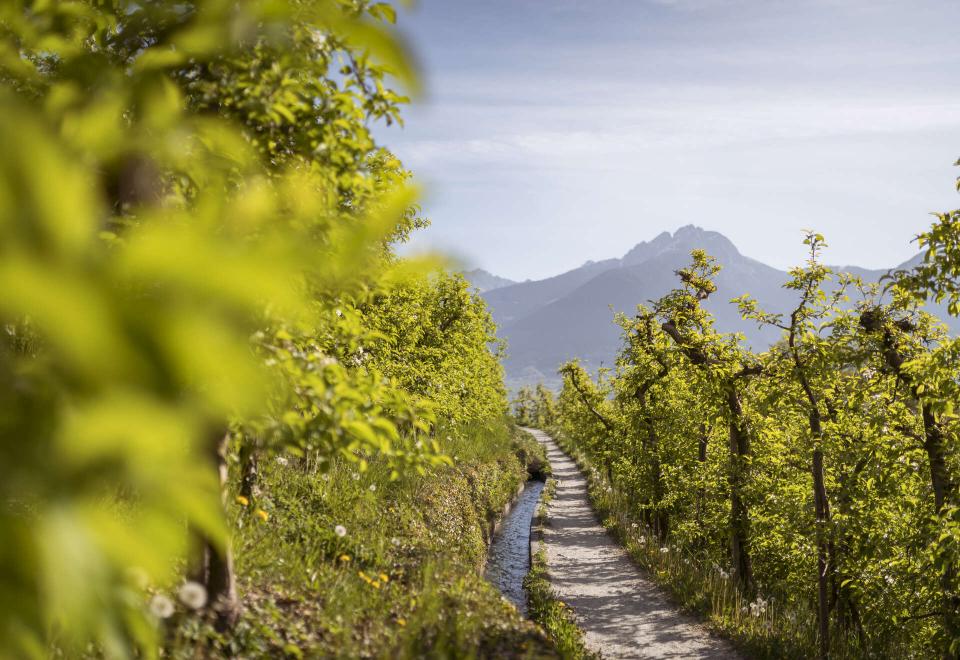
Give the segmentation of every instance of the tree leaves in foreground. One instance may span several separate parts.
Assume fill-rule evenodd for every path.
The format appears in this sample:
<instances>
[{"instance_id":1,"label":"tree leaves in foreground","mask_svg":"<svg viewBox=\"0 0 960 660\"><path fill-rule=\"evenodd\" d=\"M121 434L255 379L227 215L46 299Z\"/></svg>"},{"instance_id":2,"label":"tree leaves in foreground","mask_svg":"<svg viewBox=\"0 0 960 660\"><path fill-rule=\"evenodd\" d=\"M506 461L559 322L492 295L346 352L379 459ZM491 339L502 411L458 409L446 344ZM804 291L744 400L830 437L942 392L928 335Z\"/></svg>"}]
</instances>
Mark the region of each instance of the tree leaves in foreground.
<instances>
[{"instance_id":1,"label":"tree leaves in foreground","mask_svg":"<svg viewBox=\"0 0 960 660\"><path fill-rule=\"evenodd\" d=\"M493 335L489 316L458 277L426 274L432 265L399 262L389 246L423 224L405 184L408 172L371 134L372 121L397 122L404 96L390 89L390 79L415 89L416 79L405 50L391 30L392 7L353 0L302 2L47 2L16 0L0 7L0 258L0 390L0 657L45 657L52 652L156 656L165 602L149 595L186 577L198 583L222 629L230 626L239 607L223 501L229 469L239 461L248 495L256 494L256 461L263 452L290 452L306 471L321 470L333 460L353 461L361 471L378 459L398 470L447 462L433 433L438 417L464 408L477 418L505 409L499 366L486 345ZM449 343L403 336L411 290L430 314L453 315L424 332L452 333ZM464 382L436 383L441 372ZM413 380L404 365L421 370Z\"/></svg>"}]
</instances>

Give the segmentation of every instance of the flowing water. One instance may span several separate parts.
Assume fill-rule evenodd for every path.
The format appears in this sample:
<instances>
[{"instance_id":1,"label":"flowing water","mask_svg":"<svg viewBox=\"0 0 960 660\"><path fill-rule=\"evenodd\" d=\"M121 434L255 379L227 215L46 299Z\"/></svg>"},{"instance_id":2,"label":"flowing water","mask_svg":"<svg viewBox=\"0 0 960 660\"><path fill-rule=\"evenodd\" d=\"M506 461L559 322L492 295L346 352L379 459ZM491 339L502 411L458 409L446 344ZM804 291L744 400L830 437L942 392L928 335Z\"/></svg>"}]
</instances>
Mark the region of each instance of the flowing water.
<instances>
[{"instance_id":1,"label":"flowing water","mask_svg":"<svg viewBox=\"0 0 960 660\"><path fill-rule=\"evenodd\" d=\"M495 585L508 600L515 604L522 614L526 617L527 609L526 596L522 582L530 567L529 547L531 521L536 509L540 494L545 484L541 481L529 480L512 509L503 521L500 529L494 537L490 550L485 570L485 578Z\"/></svg>"}]
</instances>

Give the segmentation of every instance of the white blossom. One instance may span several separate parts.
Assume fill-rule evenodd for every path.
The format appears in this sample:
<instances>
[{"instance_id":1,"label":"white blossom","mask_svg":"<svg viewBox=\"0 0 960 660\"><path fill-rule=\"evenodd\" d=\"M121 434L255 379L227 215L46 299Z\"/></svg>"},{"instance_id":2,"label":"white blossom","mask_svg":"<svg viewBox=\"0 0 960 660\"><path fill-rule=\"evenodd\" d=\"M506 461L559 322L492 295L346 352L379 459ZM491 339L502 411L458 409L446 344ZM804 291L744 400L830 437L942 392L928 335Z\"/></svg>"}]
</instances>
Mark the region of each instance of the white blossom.
<instances>
[{"instance_id":1,"label":"white blossom","mask_svg":"<svg viewBox=\"0 0 960 660\"><path fill-rule=\"evenodd\" d=\"M163 619L169 618L174 613L174 604L170 598L161 594L157 594L152 597L149 604L149 610L155 617Z\"/></svg>"},{"instance_id":2,"label":"white blossom","mask_svg":"<svg viewBox=\"0 0 960 660\"><path fill-rule=\"evenodd\" d=\"M193 581L187 581L180 587L178 595L179 599L183 604L192 609L200 609L207 603L207 592L203 585Z\"/></svg>"}]
</instances>

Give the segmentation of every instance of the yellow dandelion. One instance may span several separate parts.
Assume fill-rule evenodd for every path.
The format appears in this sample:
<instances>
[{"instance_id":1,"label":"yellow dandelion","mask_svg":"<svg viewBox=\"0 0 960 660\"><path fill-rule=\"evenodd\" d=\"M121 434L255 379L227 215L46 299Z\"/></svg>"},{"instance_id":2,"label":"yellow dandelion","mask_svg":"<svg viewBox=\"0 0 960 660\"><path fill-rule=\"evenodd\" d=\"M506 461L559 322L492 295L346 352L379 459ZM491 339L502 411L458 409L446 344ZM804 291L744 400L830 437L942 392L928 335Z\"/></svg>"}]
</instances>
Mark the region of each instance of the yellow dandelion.
<instances>
[{"instance_id":1,"label":"yellow dandelion","mask_svg":"<svg viewBox=\"0 0 960 660\"><path fill-rule=\"evenodd\" d=\"M371 586L376 589L380 589L380 582L377 580L375 580L370 582Z\"/></svg>"},{"instance_id":2,"label":"yellow dandelion","mask_svg":"<svg viewBox=\"0 0 960 660\"><path fill-rule=\"evenodd\" d=\"M407 621L403 618L398 618L397 620L397 624L402 627L406 626Z\"/></svg>"},{"instance_id":3,"label":"yellow dandelion","mask_svg":"<svg viewBox=\"0 0 960 660\"><path fill-rule=\"evenodd\" d=\"M384 584L385 583L389 582L389 577L388 575L384 573L380 573L379 576L380 582L381 580Z\"/></svg>"},{"instance_id":4,"label":"yellow dandelion","mask_svg":"<svg viewBox=\"0 0 960 660\"><path fill-rule=\"evenodd\" d=\"M341 556L340 554L339 560L342 562L347 563L351 561L351 557L350 556L346 554L342 554Z\"/></svg>"},{"instance_id":5,"label":"yellow dandelion","mask_svg":"<svg viewBox=\"0 0 960 660\"><path fill-rule=\"evenodd\" d=\"M361 570L362 571L358 571L358 576L362 579L368 582L370 581L369 575L368 577L365 572Z\"/></svg>"},{"instance_id":6,"label":"yellow dandelion","mask_svg":"<svg viewBox=\"0 0 960 660\"><path fill-rule=\"evenodd\" d=\"M258 509L256 513L256 514L262 521L266 522L269 518L269 516L267 512L262 509Z\"/></svg>"},{"instance_id":7,"label":"yellow dandelion","mask_svg":"<svg viewBox=\"0 0 960 660\"><path fill-rule=\"evenodd\" d=\"M242 495L238 495L235 499L238 504L245 507L249 505L249 499L246 497Z\"/></svg>"}]
</instances>

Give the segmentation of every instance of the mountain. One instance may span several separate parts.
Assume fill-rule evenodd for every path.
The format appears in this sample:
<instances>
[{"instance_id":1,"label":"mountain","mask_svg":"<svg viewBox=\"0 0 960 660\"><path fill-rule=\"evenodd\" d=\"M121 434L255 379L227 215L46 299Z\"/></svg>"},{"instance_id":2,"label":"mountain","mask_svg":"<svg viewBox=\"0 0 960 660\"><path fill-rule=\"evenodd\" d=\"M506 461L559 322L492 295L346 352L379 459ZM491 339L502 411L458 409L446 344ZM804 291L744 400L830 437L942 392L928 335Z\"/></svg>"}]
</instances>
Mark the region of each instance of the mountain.
<instances>
[{"instance_id":1,"label":"mountain","mask_svg":"<svg viewBox=\"0 0 960 660\"><path fill-rule=\"evenodd\" d=\"M516 284L514 281L494 275L485 270L477 268L463 273L466 280L475 288L482 293L494 290Z\"/></svg>"},{"instance_id":2,"label":"mountain","mask_svg":"<svg viewBox=\"0 0 960 660\"><path fill-rule=\"evenodd\" d=\"M767 311L787 313L796 305L796 293L781 287L789 278L787 273L745 256L722 234L689 225L634 246L622 257L587 264L549 279L512 284L483 294L500 328L499 335L507 341L506 373L510 388L540 382L554 386L560 382L555 370L565 361L578 356L590 370L603 365L612 366L621 343L620 328L613 322L614 312L634 313L637 305L657 299L677 285L675 271L689 263L692 249L702 248L715 257L723 267L716 280L718 289L705 306L715 315L717 328L725 332L742 332L751 348L762 350L780 338L780 331L742 320L736 307L728 301L747 292ZM888 271L851 267L841 269L861 276L866 281L876 281ZM931 306L931 312L947 320L945 310Z\"/></svg>"}]
</instances>

